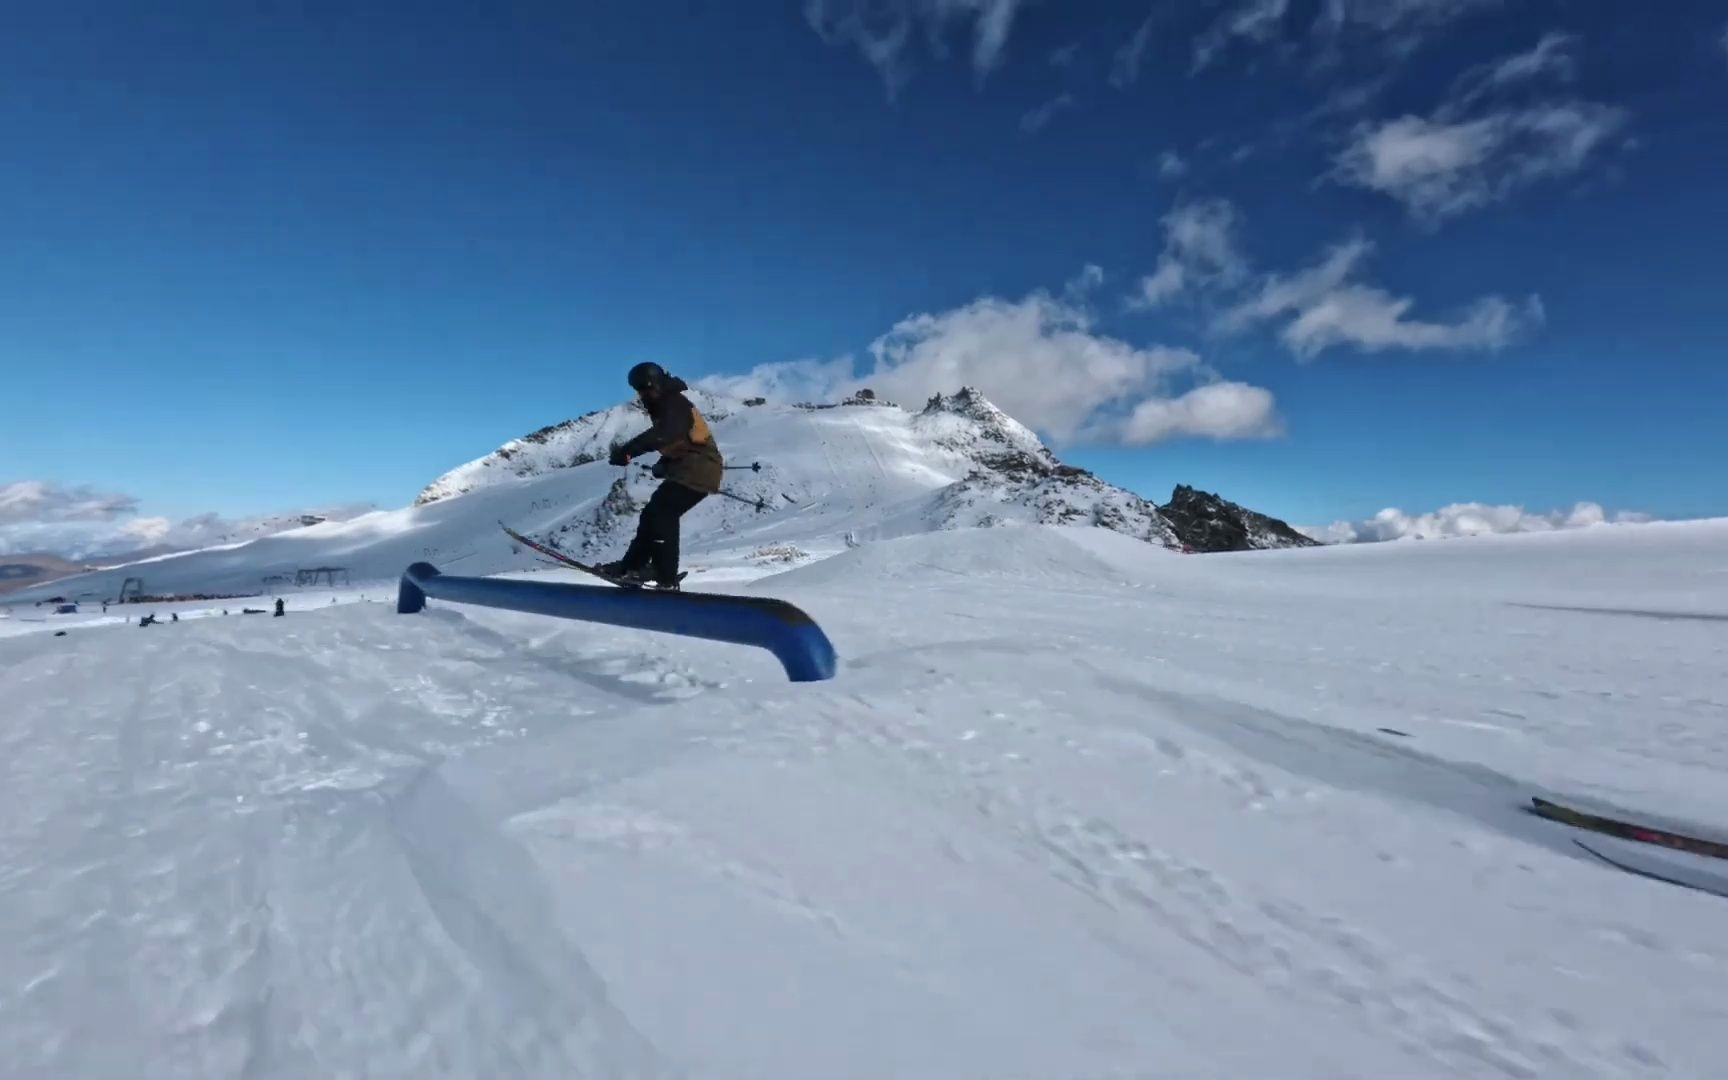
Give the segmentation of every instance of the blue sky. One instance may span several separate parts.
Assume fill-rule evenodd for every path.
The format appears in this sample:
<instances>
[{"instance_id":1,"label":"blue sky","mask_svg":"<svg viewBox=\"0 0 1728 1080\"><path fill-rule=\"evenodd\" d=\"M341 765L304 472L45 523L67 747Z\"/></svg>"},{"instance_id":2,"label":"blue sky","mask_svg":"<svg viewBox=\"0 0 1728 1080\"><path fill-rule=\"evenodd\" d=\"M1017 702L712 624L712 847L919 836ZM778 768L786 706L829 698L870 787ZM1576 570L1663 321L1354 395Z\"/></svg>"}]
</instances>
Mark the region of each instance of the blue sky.
<instances>
[{"instance_id":1,"label":"blue sky","mask_svg":"<svg viewBox=\"0 0 1728 1080\"><path fill-rule=\"evenodd\" d=\"M0 482L37 481L10 519L96 504L175 519L206 512L238 516L359 500L399 506L434 475L515 435L623 398L623 371L642 358L716 385L833 393L863 382L910 398L964 377L1047 434L1065 457L1154 497L1189 482L1297 522L1318 523L1475 500L1547 510L1584 500L1669 517L1728 513L1716 462L1726 458L1728 244L1728 12L1719 1L1647 4L1630 24L1618 5L1536 0L1250 0L1065 3L1011 0L627 4L60 4L13 12L0 43L0 364L4 368Z\"/></svg>"}]
</instances>

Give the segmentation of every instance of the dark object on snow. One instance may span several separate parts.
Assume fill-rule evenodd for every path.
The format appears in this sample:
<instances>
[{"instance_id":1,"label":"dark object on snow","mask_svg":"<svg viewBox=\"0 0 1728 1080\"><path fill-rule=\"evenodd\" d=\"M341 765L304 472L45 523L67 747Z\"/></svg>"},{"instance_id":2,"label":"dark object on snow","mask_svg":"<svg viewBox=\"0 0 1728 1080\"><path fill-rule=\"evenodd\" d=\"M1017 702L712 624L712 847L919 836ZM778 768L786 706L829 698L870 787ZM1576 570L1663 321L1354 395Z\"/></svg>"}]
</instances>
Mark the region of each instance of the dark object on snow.
<instances>
[{"instance_id":1,"label":"dark object on snow","mask_svg":"<svg viewBox=\"0 0 1728 1080\"><path fill-rule=\"evenodd\" d=\"M689 387L682 379L668 374L659 365L645 361L632 368L627 378L653 423L649 429L610 451L609 464L622 467L641 454L658 451L660 458L651 472L663 481L640 514L637 532L622 558L597 568L606 576L633 582L645 582L650 572L654 580L669 586L679 581L680 519L709 495L720 491L725 462L705 418L684 393Z\"/></svg>"},{"instance_id":2,"label":"dark object on snow","mask_svg":"<svg viewBox=\"0 0 1728 1080\"><path fill-rule=\"evenodd\" d=\"M259 614L267 614L268 612L264 609L253 609L248 607L242 609L242 615Z\"/></svg>"},{"instance_id":3,"label":"dark object on snow","mask_svg":"<svg viewBox=\"0 0 1728 1080\"><path fill-rule=\"evenodd\" d=\"M171 621L177 623L179 620L177 613L171 613Z\"/></svg>"},{"instance_id":4,"label":"dark object on snow","mask_svg":"<svg viewBox=\"0 0 1728 1080\"><path fill-rule=\"evenodd\" d=\"M157 616L153 613L149 615L141 617L138 625L142 627L153 625L158 622Z\"/></svg>"},{"instance_id":5,"label":"dark object on snow","mask_svg":"<svg viewBox=\"0 0 1728 1080\"><path fill-rule=\"evenodd\" d=\"M275 604L274 617L282 617L285 613L285 603L281 598L277 598Z\"/></svg>"},{"instance_id":6,"label":"dark object on snow","mask_svg":"<svg viewBox=\"0 0 1728 1080\"><path fill-rule=\"evenodd\" d=\"M1641 842L1720 859L1728 859L1728 842L1704 837L1683 834L1672 830L1604 816L1561 805L1540 797L1532 797L1530 811L1539 816L1576 827L1599 832L1625 840Z\"/></svg>"},{"instance_id":7,"label":"dark object on snow","mask_svg":"<svg viewBox=\"0 0 1728 1080\"><path fill-rule=\"evenodd\" d=\"M1203 553L1320 546L1319 542L1296 531L1284 522L1245 508L1218 496L1179 484L1174 490L1169 503L1157 509L1167 519L1181 541L1195 552Z\"/></svg>"},{"instance_id":8,"label":"dark object on snow","mask_svg":"<svg viewBox=\"0 0 1728 1080\"><path fill-rule=\"evenodd\" d=\"M67 636L67 631L62 630L60 631L56 631L53 636L58 637L62 637Z\"/></svg>"},{"instance_id":9,"label":"dark object on snow","mask_svg":"<svg viewBox=\"0 0 1728 1080\"><path fill-rule=\"evenodd\" d=\"M1397 736L1406 737L1411 737L1409 733L1387 727L1381 727L1377 729L1381 732Z\"/></svg>"}]
</instances>

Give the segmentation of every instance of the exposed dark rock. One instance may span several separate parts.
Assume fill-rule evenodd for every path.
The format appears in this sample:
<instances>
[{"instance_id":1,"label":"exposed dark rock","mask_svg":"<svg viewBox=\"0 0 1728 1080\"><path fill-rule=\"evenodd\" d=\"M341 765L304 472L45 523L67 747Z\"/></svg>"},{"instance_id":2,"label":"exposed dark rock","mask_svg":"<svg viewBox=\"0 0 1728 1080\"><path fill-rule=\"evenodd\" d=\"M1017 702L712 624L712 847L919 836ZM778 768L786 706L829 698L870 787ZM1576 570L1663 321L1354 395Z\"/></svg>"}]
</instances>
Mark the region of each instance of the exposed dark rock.
<instances>
[{"instance_id":1,"label":"exposed dark rock","mask_svg":"<svg viewBox=\"0 0 1728 1080\"><path fill-rule=\"evenodd\" d=\"M1159 509L1186 547L1197 553L1258 550L1278 548L1321 546L1319 542L1296 531L1285 522L1251 510L1213 494L1179 484L1173 491L1170 501Z\"/></svg>"}]
</instances>

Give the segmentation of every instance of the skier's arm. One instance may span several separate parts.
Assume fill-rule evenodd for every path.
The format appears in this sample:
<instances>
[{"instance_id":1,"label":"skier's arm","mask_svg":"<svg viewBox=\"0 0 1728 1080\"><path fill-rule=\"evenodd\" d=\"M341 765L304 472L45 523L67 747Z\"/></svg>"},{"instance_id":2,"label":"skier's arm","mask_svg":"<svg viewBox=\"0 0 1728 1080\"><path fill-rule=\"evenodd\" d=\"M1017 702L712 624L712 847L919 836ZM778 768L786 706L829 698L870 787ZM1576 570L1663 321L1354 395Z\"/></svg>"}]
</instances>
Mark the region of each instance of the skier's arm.
<instances>
[{"instance_id":1,"label":"skier's arm","mask_svg":"<svg viewBox=\"0 0 1728 1080\"><path fill-rule=\"evenodd\" d=\"M677 441L689 438L694 424L693 406L681 396L668 404L655 420L653 426L627 442L621 449L623 454L633 459L646 453L659 450Z\"/></svg>"}]
</instances>

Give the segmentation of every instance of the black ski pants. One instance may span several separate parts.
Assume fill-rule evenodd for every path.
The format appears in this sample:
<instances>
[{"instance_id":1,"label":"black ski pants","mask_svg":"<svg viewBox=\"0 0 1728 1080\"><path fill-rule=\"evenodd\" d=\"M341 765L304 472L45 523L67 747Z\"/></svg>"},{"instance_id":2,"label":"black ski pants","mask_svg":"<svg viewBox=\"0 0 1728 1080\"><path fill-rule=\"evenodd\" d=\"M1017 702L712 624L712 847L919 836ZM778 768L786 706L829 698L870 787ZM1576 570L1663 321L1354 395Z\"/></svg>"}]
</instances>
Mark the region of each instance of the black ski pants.
<instances>
[{"instance_id":1,"label":"black ski pants","mask_svg":"<svg viewBox=\"0 0 1728 1080\"><path fill-rule=\"evenodd\" d=\"M680 545L680 518L705 499L708 494L667 479L655 491L641 513L636 534L622 560L625 571L633 571L651 565L656 579L670 582L678 572Z\"/></svg>"}]
</instances>

